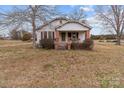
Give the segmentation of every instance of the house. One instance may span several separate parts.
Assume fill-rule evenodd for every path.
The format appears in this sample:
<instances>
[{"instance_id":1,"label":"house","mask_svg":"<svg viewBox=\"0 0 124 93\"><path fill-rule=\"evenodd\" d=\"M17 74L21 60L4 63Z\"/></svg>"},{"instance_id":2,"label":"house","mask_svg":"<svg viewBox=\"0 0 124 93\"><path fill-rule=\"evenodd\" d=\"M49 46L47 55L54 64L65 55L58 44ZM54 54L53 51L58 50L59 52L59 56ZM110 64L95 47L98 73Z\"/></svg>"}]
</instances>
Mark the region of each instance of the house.
<instances>
[{"instance_id":1,"label":"house","mask_svg":"<svg viewBox=\"0 0 124 93\"><path fill-rule=\"evenodd\" d=\"M36 31L36 38L37 36L36 43L39 44L40 44L40 40L44 39L45 38L49 38L54 40L55 48L58 48L62 46L66 46L65 45L70 43L70 41L73 41L81 43L86 39L90 38L90 33L91 27L87 24L82 22L72 21L65 18L58 18L54 19L43 25L39 28Z\"/></svg>"}]
</instances>

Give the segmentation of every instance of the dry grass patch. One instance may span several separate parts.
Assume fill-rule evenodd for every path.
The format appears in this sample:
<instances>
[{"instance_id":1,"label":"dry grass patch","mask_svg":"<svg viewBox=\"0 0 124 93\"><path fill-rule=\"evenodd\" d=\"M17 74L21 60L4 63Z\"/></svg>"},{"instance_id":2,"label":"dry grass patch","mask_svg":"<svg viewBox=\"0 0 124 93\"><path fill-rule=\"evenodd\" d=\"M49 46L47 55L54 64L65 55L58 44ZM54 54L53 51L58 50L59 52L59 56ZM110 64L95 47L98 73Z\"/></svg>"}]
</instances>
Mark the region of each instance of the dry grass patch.
<instances>
[{"instance_id":1,"label":"dry grass patch","mask_svg":"<svg viewBox=\"0 0 124 93\"><path fill-rule=\"evenodd\" d=\"M77 50L69 50L71 51L65 50L53 50L33 49L31 45L32 44L23 45L23 41L20 44L22 43L22 45L5 47L0 48L0 87L123 87L124 85L123 79L124 75L124 46L118 46L110 44L106 44L102 45L103 44L96 43L93 51ZM15 43L17 42L16 40Z\"/></svg>"}]
</instances>

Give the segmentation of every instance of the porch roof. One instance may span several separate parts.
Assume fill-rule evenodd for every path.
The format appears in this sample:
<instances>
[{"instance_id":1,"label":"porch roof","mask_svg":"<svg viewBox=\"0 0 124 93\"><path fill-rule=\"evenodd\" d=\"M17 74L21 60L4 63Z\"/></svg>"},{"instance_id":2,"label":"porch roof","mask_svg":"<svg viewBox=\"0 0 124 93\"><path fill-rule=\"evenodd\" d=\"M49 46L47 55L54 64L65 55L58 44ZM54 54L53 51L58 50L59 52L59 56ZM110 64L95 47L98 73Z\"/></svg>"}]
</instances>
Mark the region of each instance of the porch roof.
<instances>
[{"instance_id":1,"label":"porch roof","mask_svg":"<svg viewBox=\"0 0 124 93\"><path fill-rule=\"evenodd\" d=\"M74 21L69 21L55 28L57 32L58 31L84 31L91 30L91 26L90 26L87 24L82 23Z\"/></svg>"}]
</instances>

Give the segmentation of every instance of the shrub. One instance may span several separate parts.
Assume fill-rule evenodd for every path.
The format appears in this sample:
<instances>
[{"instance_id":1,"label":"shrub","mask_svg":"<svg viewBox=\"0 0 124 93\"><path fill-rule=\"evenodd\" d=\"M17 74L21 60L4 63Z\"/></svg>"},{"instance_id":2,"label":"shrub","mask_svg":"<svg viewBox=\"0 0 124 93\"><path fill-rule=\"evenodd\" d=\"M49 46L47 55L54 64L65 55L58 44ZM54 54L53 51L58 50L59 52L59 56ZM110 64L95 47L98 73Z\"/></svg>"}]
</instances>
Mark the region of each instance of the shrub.
<instances>
[{"instance_id":1,"label":"shrub","mask_svg":"<svg viewBox=\"0 0 124 93\"><path fill-rule=\"evenodd\" d=\"M71 47L71 49L83 49L92 50L94 45L94 43L92 39L87 39L82 42L84 43L72 42Z\"/></svg>"},{"instance_id":2,"label":"shrub","mask_svg":"<svg viewBox=\"0 0 124 93\"><path fill-rule=\"evenodd\" d=\"M31 39L32 35L29 33L25 33L22 38L22 41L27 41Z\"/></svg>"},{"instance_id":3,"label":"shrub","mask_svg":"<svg viewBox=\"0 0 124 93\"><path fill-rule=\"evenodd\" d=\"M72 42L71 45L71 49L80 49L79 44L80 43Z\"/></svg>"},{"instance_id":4,"label":"shrub","mask_svg":"<svg viewBox=\"0 0 124 93\"><path fill-rule=\"evenodd\" d=\"M43 39L40 41L40 46L41 44L42 48L49 49L53 49L54 47L54 40L52 39L45 39L47 38Z\"/></svg>"},{"instance_id":5,"label":"shrub","mask_svg":"<svg viewBox=\"0 0 124 93\"><path fill-rule=\"evenodd\" d=\"M92 39L88 39L84 40L84 42L82 44L82 48L85 49L92 50L94 46L94 43Z\"/></svg>"},{"instance_id":6,"label":"shrub","mask_svg":"<svg viewBox=\"0 0 124 93\"><path fill-rule=\"evenodd\" d=\"M4 40L4 38L2 37L0 37L0 40Z\"/></svg>"}]
</instances>

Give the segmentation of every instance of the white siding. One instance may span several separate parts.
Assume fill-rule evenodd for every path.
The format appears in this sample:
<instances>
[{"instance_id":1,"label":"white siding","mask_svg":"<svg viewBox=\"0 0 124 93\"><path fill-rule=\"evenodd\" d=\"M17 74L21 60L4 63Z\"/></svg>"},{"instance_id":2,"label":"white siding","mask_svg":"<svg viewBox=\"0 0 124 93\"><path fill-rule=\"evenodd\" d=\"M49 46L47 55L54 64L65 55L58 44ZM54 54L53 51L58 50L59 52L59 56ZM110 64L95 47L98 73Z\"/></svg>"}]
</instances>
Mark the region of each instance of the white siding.
<instances>
[{"instance_id":1,"label":"white siding","mask_svg":"<svg viewBox=\"0 0 124 93\"><path fill-rule=\"evenodd\" d=\"M85 39L85 32L79 32L79 36L80 42L83 42Z\"/></svg>"},{"instance_id":2,"label":"white siding","mask_svg":"<svg viewBox=\"0 0 124 93\"><path fill-rule=\"evenodd\" d=\"M36 42L38 45L41 39L41 32L44 32L44 31L52 31L52 32L55 31L55 28L56 26L61 25L60 20L57 20L50 23L50 24L43 27L43 28L37 31L36 35L37 35L37 41ZM62 20L62 25L63 23L67 22L66 20ZM43 34L44 34L44 33ZM48 33L47 33L48 34ZM44 35L43 36L44 36ZM44 38L44 37L43 37Z\"/></svg>"},{"instance_id":3,"label":"white siding","mask_svg":"<svg viewBox=\"0 0 124 93\"><path fill-rule=\"evenodd\" d=\"M83 26L83 25L76 23L68 23L63 26L57 29L57 30L62 31L83 31L90 30L88 28Z\"/></svg>"}]
</instances>

